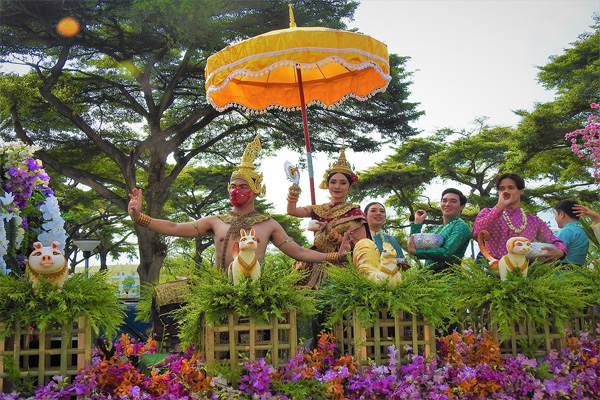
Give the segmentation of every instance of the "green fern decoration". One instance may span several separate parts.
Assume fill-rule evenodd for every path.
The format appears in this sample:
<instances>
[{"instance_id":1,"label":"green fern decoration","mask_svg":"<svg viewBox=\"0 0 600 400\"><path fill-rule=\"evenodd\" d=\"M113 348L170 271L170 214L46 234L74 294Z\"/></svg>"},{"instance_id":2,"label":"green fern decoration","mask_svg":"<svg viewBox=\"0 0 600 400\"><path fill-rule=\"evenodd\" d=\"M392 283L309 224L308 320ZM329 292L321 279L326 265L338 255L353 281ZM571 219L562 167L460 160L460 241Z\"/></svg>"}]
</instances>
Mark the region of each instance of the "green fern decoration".
<instances>
[{"instance_id":1,"label":"green fern decoration","mask_svg":"<svg viewBox=\"0 0 600 400\"><path fill-rule=\"evenodd\" d=\"M365 327L371 325L377 317L379 308L387 308L390 312L395 313L401 310L411 313L421 313L434 325L441 326L451 315L449 311L449 297L445 289L448 285L449 276L442 274L434 275L430 269L415 267L402 272L402 282L394 287L385 282L373 282L358 272L351 263L348 268L329 267L327 271L329 277L324 281L318 294L319 306L328 311L327 325L332 325L343 318L345 314L355 311L362 321Z\"/></svg>"},{"instance_id":2,"label":"green fern decoration","mask_svg":"<svg viewBox=\"0 0 600 400\"><path fill-rule=\"evenodd\" d=\"M107 282L107 277L105 273L98 273L86 278L84 274L75 274L65 281L62 292L58 292L56 286L42 278L37 288L37 294L35 294L31 283L27 278L11 275L0 275L0 322L0 340L12 334L15 321L19 320L22 325L44 328L51 324L55 324L71 326L80 314L84 316L97 334L101 330L109 337L115 336L117 326L122 325L124 314L123 306L116 295L116 287Z\"/></svg>"},{"instance_id":3,"label":"green fern decoration","mask_svg":"<svg viewBox=\"0 0 600 400\"><path fill-rule=\"evenodd\" d=\"M577 285L584 292L588 299L589 303L595 305L600 304L600 261L597 260L583 266L573 266L573 276L577 281Z\"/></svg>"},{"instance_id":4,"label":"green fern decoration","mask_svg":"<svg viewBox=\"0 0 600 400\"><path fill-rule=\"evenodd\" d=\"M581 313L584 307L589 304L589 297L574 270L568 269L563 265L555 263L543 263L536 261L530 264L527 278L519 272L509 272L506 280L502 281L493 274L485 260L480 263L473 260L466 263L465 267L453 266L455 276L449 288L449 293L452 299L453 309L459 320L464 320L487 313L491 313L491 322L497 325L503 340L510 336L510 326L514 323L529 321L537 327L547 323L553 325L560 331L564 331L564 322Z\"/></svg>"},{"instance_id":5,"label":"green fern decoration","mask_svg":"<svg viewBox=\"0 0 600 400\"><path fill-rule=\"evenodd\" d=\"M198 343L204 322L211 324L219 323L233 313L243 316L256 319L259 323L264 323L270 320L271 316L282 317L284 310L295 310L298 316L306 316L316 314L316 310L312 291L306 288L292 286L305 275L297 271L292 271L288 262L284 257L273 257L261 264L261 277L257 280L243 279L238 286L234 286L223 271L218 271L213 265L202 265L200 275L190 277L191 282L188 302L179 312L181 327L180 339L184 346Z\"/></svg>"},{"instance_id":6,"label":"green fern decoration","mask_svg":"<svg viewBox=\"0 0 600 400\"><path fill-rule=\"evenodd\" d=\"M139 300L136 306L136 316L135 321L151 322L152 316L152 294L157 284L158 286L159 281L144 283L141 287L140 293Z\"/></svg>"}]
</instances>

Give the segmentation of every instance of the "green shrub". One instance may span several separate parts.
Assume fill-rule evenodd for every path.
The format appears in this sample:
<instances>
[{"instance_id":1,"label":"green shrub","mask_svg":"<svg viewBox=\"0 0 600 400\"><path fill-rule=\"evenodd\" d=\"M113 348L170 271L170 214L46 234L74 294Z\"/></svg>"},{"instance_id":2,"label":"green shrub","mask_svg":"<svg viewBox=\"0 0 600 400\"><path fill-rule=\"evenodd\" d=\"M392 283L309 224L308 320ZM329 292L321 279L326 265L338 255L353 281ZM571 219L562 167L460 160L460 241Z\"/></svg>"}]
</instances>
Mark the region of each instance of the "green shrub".
<instances>
[{"instance_id":1,"label":"green shrub","mask_svg":"<svg viewBox=\"0 0 600 400\"><path fill-rule=\"evenodd\" d=\"M118 326L122 324L124 315L124 308L116 295L116 287L107 282L107 277L105 273L92 274L88 279L81 273L70 276L65 282L62 291L57 291L57 287L45 279L41 278L35 295L31 283L27 278L13 275L0 275L0 319L3 323L0 327L0 339L4 339L13 333L13 325L17 318L23 326L33 326L41 329L51 324L55 324L71 326L80 314L84 316L97 334L101 330L109 337L113 337Z\"/></svg>"},{"instance_id":2,"label":"green shrub","mask_svg":"<svg viewBox=\"0 0 600 400\"><path fill-rule=\"evenodd\" d=\"M414 267L402 272L402 281L395 287L390 285L386 282L374 282L368 279L355 268L351 263L349 267L342 268L332 266L327 269L328 278L324 280L318 295L319 307L328 310L327 324L331 325L342 319L343 315L355 310L365 326L372 324L377 317L379 308L386 308L393 313L403 310L410 313L421 313L434 325L441 325L443 321L451 316L449 312L449 299L446 291L448 276L443 274L433 274L430 269Z\"/></svg>"}]
</instances>

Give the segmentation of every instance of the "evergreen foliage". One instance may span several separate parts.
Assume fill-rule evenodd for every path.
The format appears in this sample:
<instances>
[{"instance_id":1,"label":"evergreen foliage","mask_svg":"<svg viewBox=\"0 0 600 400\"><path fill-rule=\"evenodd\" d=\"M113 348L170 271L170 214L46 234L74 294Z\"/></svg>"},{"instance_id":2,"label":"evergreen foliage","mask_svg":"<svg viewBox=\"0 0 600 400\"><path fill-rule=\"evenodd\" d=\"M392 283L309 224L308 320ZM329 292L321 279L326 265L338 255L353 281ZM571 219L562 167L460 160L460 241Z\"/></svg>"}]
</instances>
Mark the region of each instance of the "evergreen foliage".
<instances>
[{"instance_id":1,"label":"evergreen foliage","mask_svg":"<svg viewBox=\"0 0 600 400\"><path fill-rule=\"evenodd\" d=\"M200 275L190 277L191 282L188 302L179 312L179 317L182 324L180 338L184 347L191 344L197 343L204 322L211 324L219 323L233 313L246 317L252 318L263 323L269 321L271 316L282 317L284 311L295 310L299 316L313 315L317 312L311 292L308 288L291 286L305 275L297 271L291 271L289 265L283 257L274 257L268 262L262 262L261 267L261 277L257 280L243 279L238 286L234 286L224 271L217 270L214 266L205 263L201 268Z\"/></svg>"},{"instance_id":2,"label":"evergreen foliage","mask_svg":"<svg viewBox=\"0 0 600 400\"><path fill-rule=\"evenodd\" d=\"M351 263L348 268L330 267L327 271L329 277L324 281L318 295L319 307L328 311L327 323L331 325L340 320L346 314L355 310L357 315L362 321L365 327L372 324L377 317L379 308L386 308L393 314L401 310L411 313L421 313L434 325L440 325L443 319L449 317L449 297L445 290L448 284L448 276L442 274L434 275L430 269L415 267L402 272L402 282L394 287L385 282L373 282L358 272Z\"/></svg>"},{"instance_id":3,"label":"evergreen foliage","mask_svg":"<svg viewBox=\"0 0 600 400\"><path fill-rule=\"evenodd\" d=\"M589 299L589 303L595 305L600 304L600 260L596 260L587 265L589 266L574 267L573 273L578 282L578 284Z\"/></svg>"},{"instance_id":4,"label":"evergreen foliage","mask_svg":"<svg viewBox=\"0 0 600 400\"><path fill-rule=\"evenodd\" d=\"M589 302L588 290L583 287L575 271L562 264L534 262L529 265L528 276L524 277L520 272L509 272L505 281L500 280L490 269L487 263L469 260L464 267L453 266L454 277L449 288L449 294L452 299L452 308L459 320L476 318L489 311L492 323L497 325L503 340L508 338L511 332L510 324L528 321L537 327L547 323L553 325L560 331L564 331L564 323L580 313Z\"/></svg>"},{"instance_id":5,"label":"evergreen foliage","mask_svg":"<svg viewBox=\"0 0 600 400\"><path fill-rule=\"evenodd\" d=\"M209 210L221 207L217 180L198 188L184 185L200 176L218 175L220 167L193 171L196 166L222 166L236 164L249 141L260 131L263 148L259 157L271 155L282 149L303 151L305 144L302 113L273 109L263 115L232 108L220 113L208 103L205 91L206 58L231 44L272 30L288 28L289 2L280 0L264 1L130 0L108 1L70 0L0 1L0 15L11 17L1 19L0 62L28 65L29 73L20 76L0 74L0 136L5 140L17 140L42 146L37 155L46 165L75 182L85 185L102 198L119 207L110 215L125 214L128 202L127 194L134 185L143 188L144 211L152 217L178 220L183 217L174 198L178 192L186 195L185 219L213 214ZM405 68L409 58L391 54L390 58L391 80L386 92L377 94L367 102L349 99L333 110L316 106L307 115L315 151L337 153L342 136L349 149L359 152L379 150L382 145L399 142L418 133L411 125L423 112L417 110L418 104L408 101L412 73ZM319 26L347 30L346 22L352 19L359 2L349 0L294 2L294 17L299 27ZM163 236L151 230L135 227L140 253L139 275L142 283L157 280L169 245ZM79 21L81 32L73 37L63 37L56 32L56 23L67 14ZM199 253L208 245L208 241L197 240L196 249Z\"/></svg>"},{"instance_id":6,"label":"evergreen foliage","mask_svg":"<svg viewBox=\"0 0 600 400\"><path fill-rule=\"evenodd\" d=\"M15 276L11 274L0 275L0 322L0 340L13 334L14 322L18 321L23 326L31 326L41 329L54 324L70 326L82 314L97 334L101 331L108 337L113 337L116 333L116 328L122 324L124 315L123 307L116 295L116 287L107 282L107 277L105 273L98 273L86 278L84 274L76 274L67 279L61 292L57 292L57 287L45 279L41 278L35 295L31 283L27 278Z\"/></svg>"}]
</instances>

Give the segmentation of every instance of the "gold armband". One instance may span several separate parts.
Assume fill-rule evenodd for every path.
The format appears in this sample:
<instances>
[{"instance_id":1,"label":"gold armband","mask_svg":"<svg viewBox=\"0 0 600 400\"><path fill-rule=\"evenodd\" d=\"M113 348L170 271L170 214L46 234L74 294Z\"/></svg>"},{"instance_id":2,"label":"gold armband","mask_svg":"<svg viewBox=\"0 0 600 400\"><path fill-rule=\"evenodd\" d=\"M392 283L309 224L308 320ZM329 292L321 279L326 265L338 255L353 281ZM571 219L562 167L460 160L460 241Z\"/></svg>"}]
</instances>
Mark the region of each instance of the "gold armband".
<instances>
[{"instance_id":1,"label":"gold armband","mask_svg":"<svg viewBox=\"0 0 600 400\"><path fill-rule=\"evenodd\" d=\"M142 213L137 218L133 219L133 222L141 226L147 227L149 224L151 220L151 217L147 215Z\"/></svg>"},{"instance_id":2,"label":"gold armband","mask_svg":"<svg viewBox=\"0 0 600 400\"><path fill-rule=\"evenodd\" d=\"M339 260L339 256L338 252L331 252L326 254L326 261L332 263L338 262Z\"/></svg>"},{"instance_id":3,"label":"gold armband","mask_svg":"<svg viewBox=\"0 0 600 400\"><path fill-rule=\"evenodd\" d=\"M192 220L194 221L190 221L190 222L195 229L197 230L198 234L199 235L200 235L200 231L198 221L196 220Z\"/></svg>"},{"instance_id":4,"label":"gold armband","mask_svg":"<svg viewBox=\"0 0 600 400\"><path fill-rule=\"evenodd\" d=\"M281 246L287 243L294 241L294 238L290 236L289 236L280 244L275 246L279 248Z\"/></svg>"}]
</instances>

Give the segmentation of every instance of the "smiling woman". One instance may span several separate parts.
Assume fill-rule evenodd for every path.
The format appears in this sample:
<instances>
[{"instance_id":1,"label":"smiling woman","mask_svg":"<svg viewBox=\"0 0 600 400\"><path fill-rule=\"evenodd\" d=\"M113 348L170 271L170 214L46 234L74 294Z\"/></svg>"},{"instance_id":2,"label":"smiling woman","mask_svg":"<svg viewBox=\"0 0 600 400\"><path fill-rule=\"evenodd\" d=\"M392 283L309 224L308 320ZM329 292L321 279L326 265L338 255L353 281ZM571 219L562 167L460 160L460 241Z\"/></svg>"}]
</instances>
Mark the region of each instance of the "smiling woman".
<instances>
[{"instance_id":1,"label":"smiling woman","mask_svg":"<svg viewBox=\"0 0 600 400\"><path fill-rule=\"evenodd\" d=\"M397 240L393 237L383 232L382 227L386 221L386 211L384 206L380 203L376 202L372 202L367 205L364 210L367 220L370 234L380 253L383 251L383 243L390 243L396 251L397 258L404 258L403 252Z\"/></svg>"},{"instance_id":2,"label":"smiling woman","mask_svg":"<svg viewBox=\"0 0 600 400\"><path fill-rule=\"evenodd\" d=\"M368 230L365 216L358 205L347 203L346 198L352 184L358 180L345 156L344 147L342 147L339 159L331 165L324 175L320 188L329 190L330 196L330 202L324 204L300 207L296 206L300 192L299 187L295 184L289 189L287 211L289 215L304 218L311 218L310 230L314 232L315 237L312 248L322 252L331 253L339 250L345 233L349 233L352 247L359 240L368 236ZM311 272L297 284L317 289L322 280L326 275L324 271L325 263L317 263L295 262L294 267L299 270L307 270ZM328 261L340 265L337 259Z\"/></svg>"}]
</instances>

